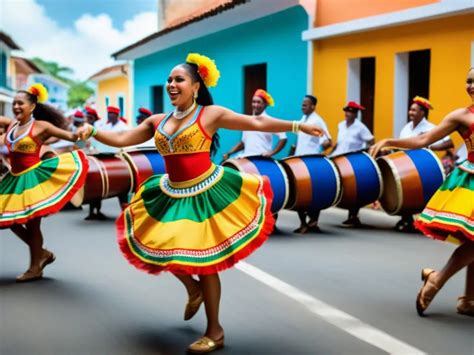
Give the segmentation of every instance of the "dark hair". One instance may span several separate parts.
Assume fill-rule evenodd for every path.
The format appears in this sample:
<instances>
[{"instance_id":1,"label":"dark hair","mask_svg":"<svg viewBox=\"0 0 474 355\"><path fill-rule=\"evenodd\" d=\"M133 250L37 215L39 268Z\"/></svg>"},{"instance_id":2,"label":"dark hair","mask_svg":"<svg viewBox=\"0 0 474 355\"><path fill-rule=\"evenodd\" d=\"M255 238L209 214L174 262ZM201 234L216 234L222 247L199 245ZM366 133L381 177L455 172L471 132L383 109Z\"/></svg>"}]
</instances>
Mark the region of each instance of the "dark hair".
<instances>
[{"instance_id":1,"label":"dark hair","mask_svg":"<svg viewBox=\"0 0 474 355\"><path fill-rule=\"evenodd\" d=\"M311 95L307 94L309 95L305 95L305 98L307 98L311 101L314 106L318 105L317 104L317 98L315 96Z\"/></svg>"},{"instance_id":2,"label":"dark hair","mask_svg":"<svg viewBox=\"0 0 474 355\"><path fill-rule=\"evenodd\" d=\"M191 76L194 82L199 82L200 86L198 92L198 96L196 102L198 105L205 106L213 105L213 99L209 91L198 72L198 66L193 63L186 63L181 64L185 69ZM210 150L211 156L215 155L220 146L219 135L216 131L212 138L212 142Z\"/></svg>"},{"instance_id":3,"label":"dark hair","mask_svg":"<svg viewBox=\"0 0 474 355\"><path fill-rule=\"evenodd\" d=\"M422 110L425 116L425 118L428 118L428 114L429 112L428 108L427 108L424 106L415 102L415 103L420 109L421 110Z\"/></svg>"},{"instance_id":4,"label":"dark hair","mask_svg":"<svg viewBox=\"0 0 474 355\"><path fill-rule=\"evenodd\" d=\"M30 103L36 104L35 108L33 112L33 115L36 120L41 120L46 121L61 129L67 129L67 123L66 119L62 113L57 109L52 106L44 104L38 102L38 97L24 90L20 90L16 93L21 93L25 95Z\"/></svg>"}]
</instances>

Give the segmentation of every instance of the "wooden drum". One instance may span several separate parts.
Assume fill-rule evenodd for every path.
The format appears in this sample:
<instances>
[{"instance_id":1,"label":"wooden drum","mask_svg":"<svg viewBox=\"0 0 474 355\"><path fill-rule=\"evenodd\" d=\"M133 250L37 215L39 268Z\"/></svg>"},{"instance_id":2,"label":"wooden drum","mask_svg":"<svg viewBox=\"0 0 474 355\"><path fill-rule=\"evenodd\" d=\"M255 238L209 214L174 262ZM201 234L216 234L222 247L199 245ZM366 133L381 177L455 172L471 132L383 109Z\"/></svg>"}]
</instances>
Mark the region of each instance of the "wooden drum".
<instances>
[{"instance_id":1,"label":"wooden drum","mask_svg":"<svg viewBox=\"0 0 474 355\"><path fill-rule=\"evenodd\" d=\"M148 148L146 149L138 149L131 151L122 152L121 155L130 165L133 172L134 182L133 191L136 192L144 181L153 175L165 173L165 165L163 157L158 152L155 148Z\"/></svg>"},{"instance_id":2,"label":"wooden drum","mask_svg":"<svg viewBox=\"0 0 474 355\"><path fill-rule=\"evenodd\" d=\"M383 190L383 182L380 170L376 162L368 153L362 151L360 152L353 152L331 158L338 169L341 178L342 190L342 196L340 201L337 206L346 209L359 208L364 206L377 200L381 197Z\"/></svg>"},{"instance_id":3,"label":"wooden drum","mask_svg":"<svg viewBox=\"0 0 474 355\"><path fill-rule=\"evenodd\" d=\"M381 170L385 188L380 200L381 205L387 213L392 215L399 214L415 214L421 212L431 197L443 182L445 177L443 166L435 154L430 149L420 149L418 150L410 150L400 151L384 156L378 158L377 162Z\"/></svg>"},{"instance_id":4,"label":"wooden drum","mask_svg":"<svg viewBox=\"0 0 474 355\"><path fill-rule=\"evenodd\" d=\"M286 208L294 210L307 211L316 211L328 208L338 203L341 197L342 190L339 173L334 163L329 159L323 155L307 155L290 157L283 160L281 162L288 176L289 182L289 199Z\"/></svg>"},{"instance_id":5,"label":"wooden drum","mask_svg":"<svg viewBox=\"0 0 474 355\"><path fill-rule=\"evenodd\" d=\"M275 214L286 206L289 195L289 188L287 175L284 169L280 163L271 158L258 156L232 159L224 161L222 165L229 167L242 172L260 175L268 177L274 194L271 210Z\"/></svg>"}]
</instances>

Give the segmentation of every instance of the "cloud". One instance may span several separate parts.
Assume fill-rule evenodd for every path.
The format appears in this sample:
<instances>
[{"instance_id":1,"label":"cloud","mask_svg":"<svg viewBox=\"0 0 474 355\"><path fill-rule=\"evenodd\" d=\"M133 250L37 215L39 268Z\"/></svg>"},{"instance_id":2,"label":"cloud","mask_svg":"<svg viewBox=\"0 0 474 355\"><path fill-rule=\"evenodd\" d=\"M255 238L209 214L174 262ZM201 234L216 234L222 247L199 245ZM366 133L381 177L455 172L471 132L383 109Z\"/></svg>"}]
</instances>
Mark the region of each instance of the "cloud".
<instances>
[{"instance_id":1,"label":"cloud","mask_svg":"<svg viewBox=\"0 0 474 355\"><path fill-rule=\"evenodd\" d=\"M1 23L1 29L10 35L23 50L17 54L26 57L39 57L45 60L55 61L74 70L74 76L83 80L105 67L114 64L114 60L109 56L114 52L141 39L157 30L157 17L155 12L145 12L137 14L123 24L123 29L119 30L113 26L112 20L108 14L91 15L87 13L83 14L75 21L73 29L63 28L47 15L43 6L39 5L35 0L22 0L10 1L0 1Z\"/></svg>"}]
</instances>

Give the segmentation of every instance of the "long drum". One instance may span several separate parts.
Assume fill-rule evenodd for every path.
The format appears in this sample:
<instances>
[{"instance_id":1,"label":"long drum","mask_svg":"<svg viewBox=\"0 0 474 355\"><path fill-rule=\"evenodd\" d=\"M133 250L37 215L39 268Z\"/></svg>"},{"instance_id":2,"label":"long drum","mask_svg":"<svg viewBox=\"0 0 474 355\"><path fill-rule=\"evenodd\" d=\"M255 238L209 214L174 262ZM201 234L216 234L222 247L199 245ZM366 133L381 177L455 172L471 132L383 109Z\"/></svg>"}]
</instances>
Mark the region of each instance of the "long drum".
<instances>
[{"instance_id":1,"label":"long drum","mask_svg":"<svg viewBox=\"0 0 474 355\"><path fill-rule=\"evenodd\" d=\"M140 149L132 151L125 151L120 154L130 165L133 172L134 182L133 191L137 191L142 183L152 175L161 174L165 174L165 165L163 157L159 154L156 148L150 148L146 149Z\"/></svg>"},{"instance_id":2,"label":"long drum","mask_svg":"<svg viewBox=\"0 0 474 355\"><path fill-rule=\"evenodd\" d=\"M276 213L285 207L287 203L289 195L289 188L288 179L285 170L279 162L271 158L255 156L251 157L232 159L226 161L221 165L229 167L242 172L260 175L268 177L273 191L273 202L271 208L272 213Z\"/></svg>"},{"instance_id":3,"label":"long drum","mask_svg":"<svg viewBox=\"0 0 474 355\"><path fill-rule=\"evenodd\" d=\"M284 168L288 175L290 192L288 202L286 208L294 210L309 211L316 211L328 208L338 203L341 197L342 190L339 173L334 163L329 159L322 155L307 155L303 156L296 156L287 158L281 161Z\"/></svg>"},{"instance_id":4,"label":"long drum","mask_svg":"<svg viewBox=\"0 0 474 355\"><path fill-rule=\"evenodd\" d=\"M400 151L378 158L377 162L382 173L385 188L380 200L381 205L387 213L392 215L399 214L415 214L421 212L431 197L443 182L445 177L443 166L437 157L431 150L424 149Z\"/></svg>"},{"instance_id":5,"label":"long drum","mask_svg":"<svg viewBox=\"0 0 474 355\"><path fill-rule=\"evenodd\" d=\"M84 187L78 193L74 198L74 205L86 204L96 200L104 199L117 196L131 192L134 184L134 178L132 170L128 162L123 158L117 155L111 154L88 155L89 169Z\"/></svg>"},{"instance_id":6,"label":"long drum","mask_svg":"<svg viewBox=\"0 0 474 355\"><path fill-rule=\"evenodd\" d=\"M332 158L340 174L342 187L342 195L340 201L337 206L345 209L358 208L362 207L377 200L381 197L383 190L383 182L381 172L376 162L368 153L361 151L359 152L353 152L338 156Z\"/></svg>"}]
</instances>

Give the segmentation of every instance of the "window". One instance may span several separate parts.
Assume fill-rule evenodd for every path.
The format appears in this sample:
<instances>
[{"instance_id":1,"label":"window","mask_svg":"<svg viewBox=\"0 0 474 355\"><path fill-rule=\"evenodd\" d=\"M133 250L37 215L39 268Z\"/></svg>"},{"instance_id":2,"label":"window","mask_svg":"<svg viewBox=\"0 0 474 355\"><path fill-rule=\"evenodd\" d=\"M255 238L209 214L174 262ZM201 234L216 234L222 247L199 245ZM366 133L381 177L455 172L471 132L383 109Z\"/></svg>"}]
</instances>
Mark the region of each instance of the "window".
<instances>
[{"instance_id":1,"label":"window","mask_svg":"<svg viewBox=\"0 0 474 355\"><path fill-rule=\"evenodd\" d=\"M266 90L267 74L267 63L251 65L244 67L244 112L247 114L252 114L252 101L253 95L257 89L262 89Z\"/></svg>"},{"instance_id":2,"label":"window","mask_svg":"<svg viewBox=\"0 0 474 355\"><path fill-rule=\"evenodd\" d=\"M125 103L124 96L122 95L117 96L118 106L120 110L120 114L121 116L125 116Z\"/></svg>"},{"instance_id":3,"label":"window","mask_svg":"<svg viewBox=\"0 0 474 355\"><path fill-rule=\"evenodd\" d=\"M164 89L162 85L158 85L156 86L152 86L151 89L151 94L152 112L155 113L162 113L164 110Z\"/></svg>"}]
</instances>

